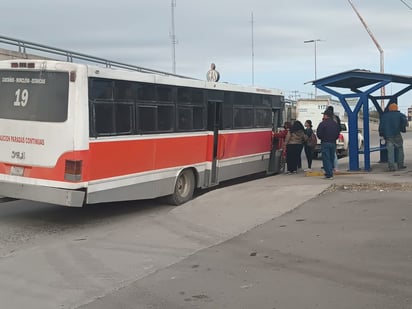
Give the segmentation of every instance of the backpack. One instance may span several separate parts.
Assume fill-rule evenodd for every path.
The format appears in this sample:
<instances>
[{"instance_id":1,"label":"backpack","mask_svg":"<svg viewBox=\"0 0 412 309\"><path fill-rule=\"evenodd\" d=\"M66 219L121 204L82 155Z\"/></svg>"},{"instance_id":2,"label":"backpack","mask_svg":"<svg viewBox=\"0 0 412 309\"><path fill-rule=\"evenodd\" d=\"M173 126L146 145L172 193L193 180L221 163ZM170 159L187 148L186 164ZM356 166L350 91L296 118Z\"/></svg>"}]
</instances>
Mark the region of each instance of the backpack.
<instances>
[{"instance_id":1,"label":"backpack","mask_svg":"<svg viewBox=\"0 0 412 309\"><path fill-rule=\"evenodd\" d=\"M315 133L313 132L309 137L306 143L307 145L308 146L313 148L314 147L317 145L317 138Z\"/></svg>"},{"instance_id":2,"label":"backpack","mask_svg":"<svg viewBox=\"0 0 412 309\"><path fill-rule=\"evenodd\" d=\"M403 114L401 114L400 117L400 132L404 133L406 132L406 128L408 123L406 116Z\"/></svg>"}]
</instances>

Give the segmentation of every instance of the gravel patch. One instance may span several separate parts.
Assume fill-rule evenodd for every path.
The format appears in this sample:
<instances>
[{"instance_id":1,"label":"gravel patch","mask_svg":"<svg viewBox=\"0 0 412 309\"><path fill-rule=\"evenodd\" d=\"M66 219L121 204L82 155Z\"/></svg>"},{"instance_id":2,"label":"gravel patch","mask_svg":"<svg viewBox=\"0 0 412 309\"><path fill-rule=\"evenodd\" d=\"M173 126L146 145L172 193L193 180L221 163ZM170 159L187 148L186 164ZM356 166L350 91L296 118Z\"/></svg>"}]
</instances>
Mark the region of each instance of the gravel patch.
<instances>
[{"instance_id":1,"label":"gravel patch","mask_svg":"<svg viewBox=\"0 0 412 309\"><path fill-rule=\"evenodd\" d=\"M341 191L358 192L369 192L376 191L381 192L404 191L412 191L412 183L360 183L356 184L332 184L324 193Z\"/></svg>"}]
</instances>

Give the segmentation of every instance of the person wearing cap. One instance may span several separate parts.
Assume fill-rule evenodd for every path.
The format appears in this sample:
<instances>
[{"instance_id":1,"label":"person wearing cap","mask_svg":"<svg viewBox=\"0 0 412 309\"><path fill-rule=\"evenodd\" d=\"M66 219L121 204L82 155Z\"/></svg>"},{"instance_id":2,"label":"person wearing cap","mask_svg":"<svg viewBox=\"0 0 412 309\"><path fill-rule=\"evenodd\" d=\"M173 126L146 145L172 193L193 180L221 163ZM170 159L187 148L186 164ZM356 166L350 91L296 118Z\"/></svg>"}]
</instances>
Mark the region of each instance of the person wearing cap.
<instances>
[{"instance_id":1,"label":"person wearing cap","mask_svg":"<svg viewBox=\"0 0 412 309\"><path fill-rule=\"evenodd\" d=\"M341 122L340 117L338 116L334 113L334 109L332 105L328 105L325 111L325 112L328 111L332 113L333 117L332 116L333 120L334 120L338 123L339 127L339 131L340 130L340 126Z\"/></svg>"},{"instance_id":2,"label":"person wearing cap","mask_svg":"<svg viewBox=\"0 0 412 309\"><path fill-rule=\"evenodd\" d=\"M339 127L339 134L341 131L341 121L339 116L334 113L334 109L332 105L328 105L325 111L330 111L333 115L332 119L338 123ZM335 172L338 171L338 159L336 151L334 157L334 162L333 167Z\"/></svg>"},{"instance_id":3,"label":"person wearing cap","mask_svg":"<svg viewBox=\"0 0 412 309\"><path fill-rule=\"evenodd\" d=\"M333 118L334 114L330 109L326 109L324 113L324 119L318 126L316 132L317 136L321 141L321 147L322 161L325 174L324 178L329 180L333 179L334 157L336 153L336 139L338 138L340 131L340 127L337 122Z\"/></svg>"},{"instance_id":4,"label":"person wearing cap","mask_svg":"<svg viewBox=\"0 0 412 309\"><path fill-rule=\"evenodd\" d=\"M398 110L398 105L394 102L390 102L387 108L381 116L379 126L379 135L385 139L387 152L388 164L388 171L395 171L397 166L398 169L405 169L404 160L403 139L400 132L406 132L407 120L406 116ZM395 149L397 152L397 162L395 162Z\"/></svg>"}]
</instances>

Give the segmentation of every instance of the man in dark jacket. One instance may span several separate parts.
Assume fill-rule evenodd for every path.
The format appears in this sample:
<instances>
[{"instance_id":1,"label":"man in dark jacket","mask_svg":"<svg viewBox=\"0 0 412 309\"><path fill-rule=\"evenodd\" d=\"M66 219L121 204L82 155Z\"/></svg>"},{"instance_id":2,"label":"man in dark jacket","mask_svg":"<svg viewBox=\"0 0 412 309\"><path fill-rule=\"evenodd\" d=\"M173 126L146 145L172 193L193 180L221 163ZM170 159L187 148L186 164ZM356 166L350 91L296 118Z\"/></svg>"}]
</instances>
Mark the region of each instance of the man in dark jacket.
<instances>
[{"instance_id":1,"label":"man in dark jacket","mask_svg":"<svg viewBox=\"0 0 412 309\"><path fill-rule=\"evenodd\" d=\"M341 131L341 121L339 116L334 113L334 109L332 105L329 105L326 109L326 111L330 111L333 115L332 119L338 123L339 127L339 134ZM338 159L337 154L335 151L334 157L334 161L333 168L334 166L334 171L337 171L338 169Z\"/></svg>"},{"instance_id":2,"label":"man in dark jacket","mask_svg":"<svg viewBox=\"0 0 412 309\"><path fill-rule=\"evenodd\" d=\"M332 111L327 109L324 113L324 119L318 126L316 133L318 137L321 141L321 152L323 165L325 173L325 179L333 179L334 157L336 153L336 139L338 138L340 131L340 127L337 122L332 119L334 115Z\"/></svg>"},{"instance_id":3,"label":"man in dark jacket","mask_svg":"<svg viewBox=\"0 0 412 309\"><path fill-rule=\"evenodd\" d=\"M404 159L403 140L400 132L406 132L407 119L406 116L398 111L398 107L396 103L390 103L387 109L381 116L379 127L379 135L385 138L388 160L388 167L389 171L395 171L395 148L397 151L397 165L398 169L403 169L407 167L404 164Z\"/></svg>"}]
</instances>

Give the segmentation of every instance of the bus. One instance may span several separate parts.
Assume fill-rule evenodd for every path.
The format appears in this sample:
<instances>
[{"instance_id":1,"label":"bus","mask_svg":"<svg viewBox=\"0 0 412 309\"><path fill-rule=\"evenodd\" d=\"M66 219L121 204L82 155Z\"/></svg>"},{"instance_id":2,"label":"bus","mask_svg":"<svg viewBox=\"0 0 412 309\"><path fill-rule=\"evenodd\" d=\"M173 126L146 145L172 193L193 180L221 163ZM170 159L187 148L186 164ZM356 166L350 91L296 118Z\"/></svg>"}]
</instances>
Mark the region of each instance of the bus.
<instances>
[{"instance_id":1,"label":"bus","mask_svg":"<svg viewBox=\"0 0 412 309\"><path fill-rule=\"evenodd\" d=\"M0 196L78 207L88 204L166 197L171 204L178 205L187 202L193 197L194 190L212 187L223 181L260 172L273 172L272 132L282 121L281 116L284 106L284 97L280 90L244 86L198 80L179 76L146 72L66 61L39 59L0 60Z\"/></svg>"}]
</instances>

